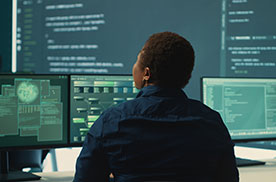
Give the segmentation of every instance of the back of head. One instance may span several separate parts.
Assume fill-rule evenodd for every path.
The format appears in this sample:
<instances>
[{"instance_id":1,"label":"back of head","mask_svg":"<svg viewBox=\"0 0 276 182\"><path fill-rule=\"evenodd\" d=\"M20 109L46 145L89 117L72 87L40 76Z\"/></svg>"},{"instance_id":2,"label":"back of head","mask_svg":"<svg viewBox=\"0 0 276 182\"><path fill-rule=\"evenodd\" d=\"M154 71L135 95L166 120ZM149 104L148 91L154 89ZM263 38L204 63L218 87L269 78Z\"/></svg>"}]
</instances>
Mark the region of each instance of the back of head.
<instances>
[{"instance_id":1,"label":"back of head","mask_svg":"<svg viewBox=\"0 0 276 182\"><path fill-rule=\"evenodd\" d=\"M160 86L165 87L183 88L188 82L191 76L192 71L194 66L194 51L190 43L186 39L175 33L169 32L162 32L151 35L146 42L140 54L143 67L149 67L151 71L151 77L149 81L150 82Z\"/></svg>"}]
</instances>

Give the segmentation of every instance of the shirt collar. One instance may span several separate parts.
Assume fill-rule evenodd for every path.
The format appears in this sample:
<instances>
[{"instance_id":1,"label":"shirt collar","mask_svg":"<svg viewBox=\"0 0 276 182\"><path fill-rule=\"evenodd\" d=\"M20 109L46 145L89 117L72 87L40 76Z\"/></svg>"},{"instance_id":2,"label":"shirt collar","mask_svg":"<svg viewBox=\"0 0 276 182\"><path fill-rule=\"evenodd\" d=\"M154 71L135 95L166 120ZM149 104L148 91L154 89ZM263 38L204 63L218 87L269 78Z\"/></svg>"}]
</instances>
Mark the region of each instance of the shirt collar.
<instances>
[{"instance_id":1,"label":"shirt collar","mask_svg":"<svg viewBox=\"0 0 276 182\"><path fill-rule=\"evenodd\" d=\"M157 86L150 85L143 88L141 90L138 94L136 98L141 97L157 96L162 97L178 97L182 98L187 99L187 97L183 90L179 88L165 88Z\"/></svg>"}]
</instances>

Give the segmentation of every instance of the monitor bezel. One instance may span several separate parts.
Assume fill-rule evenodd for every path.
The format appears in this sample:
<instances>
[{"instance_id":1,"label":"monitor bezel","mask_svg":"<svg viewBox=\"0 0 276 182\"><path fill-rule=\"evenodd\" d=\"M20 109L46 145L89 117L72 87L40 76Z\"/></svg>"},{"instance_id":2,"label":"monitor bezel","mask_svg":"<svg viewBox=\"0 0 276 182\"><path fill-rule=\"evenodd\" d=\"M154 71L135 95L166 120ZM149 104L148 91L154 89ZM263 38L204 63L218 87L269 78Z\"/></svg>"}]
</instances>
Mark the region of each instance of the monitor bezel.
<instances>
[{"instance_id":1,"label":"monitor bezel","mask_svg":"<svg viewBox=\"0 0 276 182\"><path fill-rule=\"evenodd\" d=\"M62 148L66 147L70 147L69 144L69 129L70 125L68 118L67 120L67 137L65 138L65 142L67 143L55 144L39 144L35 145L19 146L0 146L0 151L7 151L24 150L28 150L45 149ZM21 77L28 76L32 77L41 76L65 76L67 80L67 90L68 90L70 82L69 75L67 74L41 74L29 73L31 74L23 73L18 73L20 74L14 73L0 73L0 77L3 76L16 76ZM68 101L67 103L68 103L67 109L64 111L67 111L67 118L71 117L70 116L69 110L70 106ZM67 98L69 102L70 96L70 92L68 91Z\"/></svg>"},{"instance_id":2,"label":"monitor bezel","mask_svg":"<svg viewBox=\"0 0 276 182\"><path fill-rule=\"evenodd\" d=\"M234 77L216 76L202 76L200 79L200 100L204 105L203 96L203 80L206 79L210 78L210 79L214 78L212 79L261 79L259 80L265 79L269 79L273 80L273 78L276 82L276 77ZM233 139L231 136L231 140L235 143L244 143L256 141L271 141L276 140L276 135L275 133L275 137L261 138L253 138L237 139ZM210 106L205 105L208 107Z\"/></svg>"},{"instance_id":3,"label":"monitor bezel","mask_svg":"<svg viewBox=\"0 0 276 182\"><path fill-rule=\"evenodd\" d=\"M70 74L69 77L69 93L70 91L69 98L69 107L68 109L70 110L69 121L69 128L68 128L70 131L68 132L69 134L69 138L67 139L69 139L68 143L69 141L69 146L72 147L82 147L84 142L83 141L81 142L71 142L71 126L72 125L71 118L71 106L70 108L71 104L71 77L74 76L129 76L133 77L133 75L131 74Z\"/></svg>"}]
</instances>

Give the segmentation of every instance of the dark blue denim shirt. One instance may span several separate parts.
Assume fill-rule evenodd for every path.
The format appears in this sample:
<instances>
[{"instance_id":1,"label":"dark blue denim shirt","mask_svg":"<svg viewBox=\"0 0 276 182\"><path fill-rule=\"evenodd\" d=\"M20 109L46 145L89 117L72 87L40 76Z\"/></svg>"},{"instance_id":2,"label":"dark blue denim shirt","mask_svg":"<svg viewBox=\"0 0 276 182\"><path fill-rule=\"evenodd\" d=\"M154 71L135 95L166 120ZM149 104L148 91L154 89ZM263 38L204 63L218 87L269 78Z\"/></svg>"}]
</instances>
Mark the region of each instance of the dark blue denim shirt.
<instances>
[{"instance_id":1,"label":"dark blue denim shirt","mask_svg":"<svg viewBox=\"0 0 276 182\"><path fill-rule=\"evenodd\" d=\"M213 110L196 100L188 99L184 92L180 89L162 88L155 86L147 86L138 93L137 98L106 110L94 124L90 130L83 145L83 148L77 161L74 181L79 182L96 181L94 182L108 181L110 172L114 175L114 181L126 182L157 181L168 180L166 181L234 182L239 181L238 171L236 167L233 145L228 132L219 114Z\"/></svg>"}]
</instances>

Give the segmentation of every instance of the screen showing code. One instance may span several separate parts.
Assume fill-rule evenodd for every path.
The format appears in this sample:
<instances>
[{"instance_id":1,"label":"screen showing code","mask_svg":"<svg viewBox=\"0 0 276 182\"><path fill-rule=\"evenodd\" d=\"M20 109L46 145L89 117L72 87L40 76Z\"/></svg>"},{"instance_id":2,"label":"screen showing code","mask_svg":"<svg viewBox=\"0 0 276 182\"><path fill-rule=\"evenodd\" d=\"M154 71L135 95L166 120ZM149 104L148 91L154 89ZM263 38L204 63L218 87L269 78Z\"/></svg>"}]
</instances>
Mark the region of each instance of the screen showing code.
<instances>
[{"instance_id":1,"label":"screen showing code","mask_svg":"<svg viewBox=\"0 0 276 182\"><path fill-rule=\"evenodd\" d=\"M219 112L233 139L248 139L271 138L276 136L276 79L233 78L203 78L202 85L203 90L202 94L204 103L211 108Z\"/></svg>"},{"instance_id":2,"label":"screen showing code","mask_svg":"<svg viewBox=\"0 0 276 182\"><path fill-rule=\"evenodd\" d=\"M241 76L270 77L275 76L276 66L275 60L276 56L276 34L274 30L276 24L274 20L276 13L274 10L276 6L276 2L271 0L258 1L252 0L231 0L223 2L222 17L223 22L222 25L222 48L221 52L222 58L221 70L222 76Z\"/></svg>"},{"instance_id":3,"label":"screen showing code","mask_svg":"<svg viewBox=\"0 0 276 182\"><path fill-rule=\"evenodd\" d=\"M13 49L12 72L20 72L78 74L130 74L139 52L147 39L151 34L164 31L176 32L189 40L194 48L196 57L195 66L191 80L185 90L190 97L199 99L200 93L200 81L201 76L248 77L272 77L276 69L276 38L274 17L276 17L276 1L272 0L257 1L253 0L214 0L210 1L202 0L173 0L145 0L63 0L13 0Z\"/></svg>"}]
</instances>

